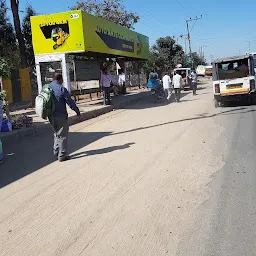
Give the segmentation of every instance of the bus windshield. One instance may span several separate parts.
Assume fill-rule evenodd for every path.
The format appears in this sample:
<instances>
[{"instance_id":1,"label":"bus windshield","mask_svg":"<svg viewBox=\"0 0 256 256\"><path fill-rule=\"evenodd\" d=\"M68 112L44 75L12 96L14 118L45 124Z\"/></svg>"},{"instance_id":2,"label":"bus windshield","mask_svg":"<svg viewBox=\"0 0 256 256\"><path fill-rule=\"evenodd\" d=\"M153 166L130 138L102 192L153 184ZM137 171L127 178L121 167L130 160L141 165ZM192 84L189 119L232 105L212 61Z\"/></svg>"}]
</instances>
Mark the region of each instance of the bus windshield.
<instances>
[{"instance_id":1,"label":"bus windshield","mask_svg":"<svg viewBox=\"0 0 256 256\"><path fill-rule=\"evenodd\" d=\"M218 74L219 80L228 79L232 79L241 78L249 76L249 63L248 59L240 59L242 60L238 60L221 63L217 63Z\"/></svg>"}]
</instances>

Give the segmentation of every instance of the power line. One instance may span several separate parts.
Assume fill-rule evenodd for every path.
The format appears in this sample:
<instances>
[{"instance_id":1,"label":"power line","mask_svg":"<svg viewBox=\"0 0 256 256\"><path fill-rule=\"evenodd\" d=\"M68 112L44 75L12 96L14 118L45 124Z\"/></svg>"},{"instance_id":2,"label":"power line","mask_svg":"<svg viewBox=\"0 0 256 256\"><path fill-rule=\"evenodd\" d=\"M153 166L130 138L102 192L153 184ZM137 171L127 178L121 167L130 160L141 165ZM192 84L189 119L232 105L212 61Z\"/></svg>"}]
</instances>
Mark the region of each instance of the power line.
<instances>
[{"instance_id":1,"label":"power line","mask_svg":"<svg viewBox=\"0 0 256 256\"><path fill-rule=\"evenodd\" d=\"M18 8L18 12L21 13L27 13L27 11L23 10L19 10ZM12 9L8 7L4 8L9 11L12 11ZM34 14L39 15L45 15L42 13L37 13L37 12Z\"/></svg>"},{"instance_id":2,"label":"power line","mask_svg":"<svg viewBox=\"0 0 256 256\"><path fill-rule=\"evenodd\" d=\"M190 8L194 8L189 4L191 3L189 3L185 0L184 1Z\"/></svg>"},{"instance_id":3,"label":"power line","mask_svg":"<svg viewBox=\"0 0 256 256\"><path fill-rule=\"evenodd\" d=\"M197 22L197 21L196 19L190 31L190 33L191 33L195 26Z\"/></svg>"}]
</instances>

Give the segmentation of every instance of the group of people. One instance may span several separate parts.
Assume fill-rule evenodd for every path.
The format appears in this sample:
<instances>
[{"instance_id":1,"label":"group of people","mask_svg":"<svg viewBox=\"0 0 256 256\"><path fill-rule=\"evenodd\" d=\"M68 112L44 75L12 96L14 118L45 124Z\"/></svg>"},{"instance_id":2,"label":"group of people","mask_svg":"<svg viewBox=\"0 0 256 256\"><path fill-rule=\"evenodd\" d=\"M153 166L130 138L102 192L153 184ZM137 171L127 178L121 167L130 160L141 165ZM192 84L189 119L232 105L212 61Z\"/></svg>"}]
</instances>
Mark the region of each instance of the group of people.
<instances>
[{"instance_id":1,"label":"group of people","mask_svg":"<svg viewBox=\"0 0 256 256\"><path fill-rule=\"evenodd\" d=\"M71 96L67 89L63 85L63 78L61 74L55 74L52 81L49 86L52 92L54 102L55 106L55 111L49 116L49 120L54 132L54 141L53 152L54 156L58 158L61 162L69 159L69 156L67 154L67 140L69 128L68 119L68 115L66 105L68 105L76 113L80 121L80 112L76 104L71 98ZM180 93L182 86L182 78L178 71L176 72L172 79L167 72L163 78L163 86L167 93L167 98L170 99L172 92L172 86L174 89L177 102L181 101L180 100ZM107 67L102 70L101 80L100 84L104 93L104 104L110 104L110 89L112 85L112 79L109 73ZM197 82L197 75L193 71L190 77L194 95L196 94Z\"/></svg>"},{"instance_id":2,"label":"group of people","mask_svg":"<svg viewBox=\"0 0 256 256\"><path fill-rule=\"evenodd\" d=\"M172 92L174 88L175 96L175 100L178 102L180 102L180 94L182 87L182 77L179 72L180 71L175 71L173 76L172 79L170 75L167 71L162 79L162 81L163 87L166 92L167 96L167 100L170 100L172 93ZM195 71L192 71L191 75L188 78L188 79L190 86L193 90L193 95L196 95L197 87L197 75Z\"/></svg>"}]
</instances>

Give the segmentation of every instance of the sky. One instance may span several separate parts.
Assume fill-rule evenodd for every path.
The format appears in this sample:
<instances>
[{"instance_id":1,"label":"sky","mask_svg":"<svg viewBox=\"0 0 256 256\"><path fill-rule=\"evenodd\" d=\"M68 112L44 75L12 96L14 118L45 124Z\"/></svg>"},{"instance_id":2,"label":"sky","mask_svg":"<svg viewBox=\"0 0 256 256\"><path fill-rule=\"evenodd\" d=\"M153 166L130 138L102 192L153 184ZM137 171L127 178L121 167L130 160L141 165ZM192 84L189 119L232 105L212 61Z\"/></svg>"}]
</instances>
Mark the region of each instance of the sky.
<instances>
[{"instance_id":1,"label":"sky","mask_svg":"<svg viewBox=\"0 0 256 256\"><path fill-rule=\"evenodd\" d=\"M156 1L136 0L122 0L128 11L136 12L140 17L140 21L135 26L136 31L148 36L152 46L159 37L172 36L178 37L179 35L186 34L186 20L192 18L203 16L194 26L194 22L189 22L191 33L192 51L199 51L199 47L203 47L206 58L208 62L217 58L243 54L249 51L249 43L251 46L251 51L256 51L256 20L255 18L256 0L245 0L241 1L233 0L217 0L213 1L201 0L160 0ZM76 1L70 0L20 0L20 10L24 10L27 4L31 4L37 13L45 14L68 11L71 6L75 5ZM179 43L184 47L184 39L179 38Z\"/></svg>"}]
</instances>

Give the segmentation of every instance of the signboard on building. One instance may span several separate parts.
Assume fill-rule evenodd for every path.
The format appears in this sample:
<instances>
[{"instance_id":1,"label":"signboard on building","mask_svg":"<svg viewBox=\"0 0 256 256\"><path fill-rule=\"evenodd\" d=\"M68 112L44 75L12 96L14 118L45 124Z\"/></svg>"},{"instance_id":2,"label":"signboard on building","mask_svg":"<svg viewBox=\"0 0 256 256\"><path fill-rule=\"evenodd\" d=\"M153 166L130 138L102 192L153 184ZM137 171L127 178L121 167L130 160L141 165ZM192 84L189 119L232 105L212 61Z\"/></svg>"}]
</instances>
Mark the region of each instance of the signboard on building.
<instances>
[{"instance_id":1,"label":"signboard on building","mask_svg":"<svg viewBox=\"0 0 256 256\"><path fill-rule=\"evenodd\" d=\"M148 37L102 18L96 17L85 12L78 10L75 11L31 17L33 44L35 54L67 53L88 52L133 58L138 59L147 59L149 54L149 41Z\"/></svg>"}]
</instances>

